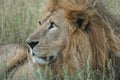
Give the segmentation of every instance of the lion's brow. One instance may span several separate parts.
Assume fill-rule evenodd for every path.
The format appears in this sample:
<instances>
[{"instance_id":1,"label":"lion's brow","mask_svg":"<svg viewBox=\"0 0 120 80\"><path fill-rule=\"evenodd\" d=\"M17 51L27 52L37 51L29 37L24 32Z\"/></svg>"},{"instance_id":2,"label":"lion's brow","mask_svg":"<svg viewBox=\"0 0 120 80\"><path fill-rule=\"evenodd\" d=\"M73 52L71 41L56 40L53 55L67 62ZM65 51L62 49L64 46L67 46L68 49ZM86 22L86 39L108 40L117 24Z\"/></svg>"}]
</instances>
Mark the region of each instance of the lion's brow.
<instances>
[{"instance_id":1,"label":"lion's brow","mask_svg":"<svg viewBox=\"0 0 120 80\"><path fill-rule=\"evenodd\" d=\"M41 25L49 19L52 14L51 10L50 12L46 13L46 15L42 18L41 23Z\"/></svg>"}]
</instances>

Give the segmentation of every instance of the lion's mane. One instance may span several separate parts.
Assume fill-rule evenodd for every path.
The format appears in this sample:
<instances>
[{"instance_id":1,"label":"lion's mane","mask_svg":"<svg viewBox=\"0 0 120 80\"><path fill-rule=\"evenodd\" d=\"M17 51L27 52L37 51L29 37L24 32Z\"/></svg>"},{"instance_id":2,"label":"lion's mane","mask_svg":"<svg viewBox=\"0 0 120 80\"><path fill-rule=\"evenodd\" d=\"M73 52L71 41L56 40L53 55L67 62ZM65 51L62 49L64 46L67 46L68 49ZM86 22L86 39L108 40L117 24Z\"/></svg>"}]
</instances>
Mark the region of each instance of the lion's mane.
<instances>
[{"instance_id":1,"label":"lion's mane","mask_svg":"<svg viewBox=\"0 0 120 80\"><path fill-rule=\"evenodd\" d=\"M66 17L69 24L69 32L68 30L69 35L67 41L66 47L62 54L64 55L60 56L59 57L57 61L51 65L51 68L54 74L61 74L62 73L62 69L66 69L68 70L70 74L74 74L75 70L79 67L83 68L85 71L86 73L87 69L87 63L88 59L89 59L92 70L97 70L101 71L102 74L105 68L107 70L105 71L111 72L108 69L109 58L111 58L111 55L120 55L120 43L118 37L116 37L112 31L111 27L109 26L102 16L104 14L98 10L97 6L92 6L93 0L88 1L86 0L51 0L48 5L49 6L45 7L45 12L49 11L53 12L60 8L64 9L65 11L65 17ZM79 25L79 21L77 25L76 20L81 18L81 17L85 18L83 22L83 26L82 24L80 28L78 25ZM116 64L114 63L114 65L118 65ZM91 57L90 59L88 58Z\"/></svg>"}]
</instances>

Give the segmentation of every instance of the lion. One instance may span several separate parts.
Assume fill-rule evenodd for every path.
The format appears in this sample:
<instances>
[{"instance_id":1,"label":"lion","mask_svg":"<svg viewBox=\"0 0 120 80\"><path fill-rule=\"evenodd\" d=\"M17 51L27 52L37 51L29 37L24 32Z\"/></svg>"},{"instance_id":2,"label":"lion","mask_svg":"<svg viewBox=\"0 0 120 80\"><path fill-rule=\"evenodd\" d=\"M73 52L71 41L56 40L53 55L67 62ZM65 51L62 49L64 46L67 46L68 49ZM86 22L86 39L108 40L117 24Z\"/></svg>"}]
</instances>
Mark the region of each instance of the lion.
<instances>
[{"instance_id":1,"label":"lion","mask_svg":"<svg viewBox=\"0 0 120 80\"><path fill-rule=\"evenodd\" d=\"M83 79L81 78L95 80L108 79L112 79L119 80L120 70L119 72L120 62L119 64L120 58L120 43L119 39L113 32L111 28L106 24L105 20L103 20L102 16L97 12L95 8L91 6L87 0L50 0L50 2L46 8L45 6L45 14L40 23L40 26L28 37L26 41L29 48L27 53L25 52L24 52L27 57L25 57L25 62L20 66L15 71L12 77L17 80L19 75L17 74L22 71L23 75L27 76L26 74L30 73L30 79L33 80L37 79L34 74L34 70L35 70L39 69L40 73L45 73L45 76L46 74L48 80L51 79L50 76L49 72L51 72L52 73L52 79L58 79L63 80L64 78L65 73L67 73L68 77L73 80L72 76L76 73L80 73L79 72L83 73L85 77L78 76L77 79ZM8 68L7 70L12 69L14 68L12 66L12 68ZM93 72L90 74L89 70ZM17 60L22 58L24 57L22 57L17 59ZM16 61L15 59L13 62ZM17 63L13 64L14 65Z\"/></svg>"}]
</instances>

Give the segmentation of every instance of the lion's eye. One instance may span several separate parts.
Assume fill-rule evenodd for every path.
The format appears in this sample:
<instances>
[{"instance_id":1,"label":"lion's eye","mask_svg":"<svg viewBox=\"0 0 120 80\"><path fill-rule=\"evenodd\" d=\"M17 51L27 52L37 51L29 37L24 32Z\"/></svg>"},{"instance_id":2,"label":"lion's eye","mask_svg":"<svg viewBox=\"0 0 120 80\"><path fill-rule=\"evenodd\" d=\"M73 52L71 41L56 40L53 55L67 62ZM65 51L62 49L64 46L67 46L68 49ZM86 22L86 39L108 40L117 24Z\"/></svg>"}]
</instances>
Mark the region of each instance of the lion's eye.
<instances>
[{"instance_id":1,"label":"lion's eye","mask_svg":"<svg viewBox=\"0 0 120 80\"><path fill-rule=\"evenodd\" d=\"M48 29L51 29L55 27L55 26L54 22L51 22L50 27L49 25Z\"/></svg>"}]
</instances>

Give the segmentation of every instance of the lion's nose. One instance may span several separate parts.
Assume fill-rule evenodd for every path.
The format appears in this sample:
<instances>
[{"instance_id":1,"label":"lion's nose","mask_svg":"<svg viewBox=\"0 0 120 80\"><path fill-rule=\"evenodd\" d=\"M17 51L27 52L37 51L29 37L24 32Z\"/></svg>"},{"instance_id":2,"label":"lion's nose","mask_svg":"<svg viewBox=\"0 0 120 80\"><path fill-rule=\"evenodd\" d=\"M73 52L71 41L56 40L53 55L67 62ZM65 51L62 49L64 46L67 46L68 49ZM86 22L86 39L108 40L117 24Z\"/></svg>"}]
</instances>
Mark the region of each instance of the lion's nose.
<instances>
[{"instance_id":1,"label":"lion's nose","mask_svg":"<svg viewBox=\"0 0 120 80\"><path fill-rule=\"evenodd\" d=\"M30 42L27 42L28 45L33 49L39 42L40 41L34 41Z\"/></svg>"}]
</instances>

